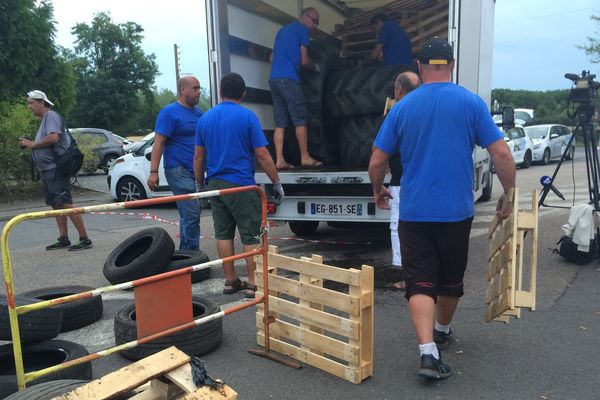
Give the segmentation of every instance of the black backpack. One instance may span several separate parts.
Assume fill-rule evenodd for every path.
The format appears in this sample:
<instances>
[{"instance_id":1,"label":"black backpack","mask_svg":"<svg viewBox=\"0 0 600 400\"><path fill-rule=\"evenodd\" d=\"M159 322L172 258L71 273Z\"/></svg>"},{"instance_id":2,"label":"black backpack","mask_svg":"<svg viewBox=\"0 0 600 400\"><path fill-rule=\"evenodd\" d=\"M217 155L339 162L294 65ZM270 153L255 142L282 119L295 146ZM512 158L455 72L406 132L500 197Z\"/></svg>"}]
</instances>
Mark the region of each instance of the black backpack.
<instances>
[{"instance_id":1,"label":"black backpack","mask_svg":"<svg viewBox=\"0 0 600 400\"><path fill-rule=\"evenodd\" d=\"M573 242L571 238L567 236L562 236L560 240L556 243L560 245L559 249L554 251L558 253L569 261L576 264L581 265L587 264L593 260L596 256L598 251L597 244L597 237L594 237L594 239L590 240L589 251L587 252L579 251L577 244Z\"/></svg>"},{"instance_id":2,"label":"black backpack","mask_svg":"<svg viewBox=\"0 0 600 400\"><path fill-rule=\"evenodd\" d=\"M60 170L65 176L75 176L83 166L84 155L80 150L75 139L71 134L61 116L63 134L71 140L65 152L59 155L53 148L54 160L58 170Z\"/></svg>"}]
</instances>

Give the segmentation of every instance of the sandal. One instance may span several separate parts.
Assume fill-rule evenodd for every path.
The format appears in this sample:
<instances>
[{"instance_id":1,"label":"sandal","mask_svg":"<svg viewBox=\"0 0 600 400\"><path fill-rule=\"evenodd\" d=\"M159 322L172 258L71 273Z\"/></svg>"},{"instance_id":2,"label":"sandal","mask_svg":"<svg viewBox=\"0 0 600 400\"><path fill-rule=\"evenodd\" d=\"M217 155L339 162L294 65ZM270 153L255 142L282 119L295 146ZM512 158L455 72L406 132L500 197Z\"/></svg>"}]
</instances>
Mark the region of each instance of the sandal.
<instances>
[{"instance_id":1,"label":"sandal","mask_svg":"<svg viewBox=\"0 0 600 400\"><path fill-rule=\"evenodd\" d=\"M224 286L229 286L232 288L228 288L224 287L223 292L223 294L232 294L242 290L248 289L247 285L248 285L246 281L243 281L238 278L234 281L227 281L226 279Z\"/></svg>"},{"instance_id":2,"label":"sandal","mask_svg":"<svg viewBox=\"0 0 600 400\"><path fill-rule=\"evenodd\" d=\"M252 284L246 282L246 291L244 296L245 298L254 299L256 295L257 287L256 285Z\"/></svg>"}]
</instances>

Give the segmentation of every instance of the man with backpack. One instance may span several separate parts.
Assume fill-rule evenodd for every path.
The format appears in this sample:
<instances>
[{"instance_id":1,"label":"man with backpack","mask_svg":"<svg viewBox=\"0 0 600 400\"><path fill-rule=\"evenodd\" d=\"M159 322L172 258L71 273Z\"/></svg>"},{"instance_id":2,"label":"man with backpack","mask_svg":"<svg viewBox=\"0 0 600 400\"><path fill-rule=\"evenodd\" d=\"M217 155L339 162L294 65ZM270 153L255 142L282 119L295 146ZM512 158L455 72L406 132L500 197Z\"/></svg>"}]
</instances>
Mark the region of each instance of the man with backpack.
<instances>
[{"instance_id":1,"label":"man with backpack","mask_svg":"<svg viewBox=\"0 0 600 400\"><path fill-rule=\"evenodd\" d=\"M55 160L55 155L64 153L70 145L70 137L66 132L66 128L60 115L51 108L55 105L48 98L45 93L39 90L34 90L28 93L27 105L34 115L42 120L34 141L21 137L20 142L21 147L32 149L32 157L36 167L40 172L42 181L44 186L45 202L55 210L73 208L73 201L70 189L70 177L62 172L57 166ZM57 216L56 220L59 231L59 237L55 243L46 246L46 250L54 250L66 248L70 251L83 250L93 247L92 241L88 238L82 216L78 214L68 216L79 233L79 239L76 243L72 244L68 236L67 216Z\"/></svg>"}]
</instances>

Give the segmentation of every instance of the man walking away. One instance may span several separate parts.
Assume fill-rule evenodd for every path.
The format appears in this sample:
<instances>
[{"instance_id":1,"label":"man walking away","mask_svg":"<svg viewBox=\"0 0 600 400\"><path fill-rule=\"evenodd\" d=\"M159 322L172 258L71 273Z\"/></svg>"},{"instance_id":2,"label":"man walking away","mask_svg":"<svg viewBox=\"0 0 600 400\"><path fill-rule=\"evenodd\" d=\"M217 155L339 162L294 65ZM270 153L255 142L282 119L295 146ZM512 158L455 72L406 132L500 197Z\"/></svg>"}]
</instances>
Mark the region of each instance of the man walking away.
<instances>
[{"instance_id":1,"label":"man walking away","mask_svg":"<svg viewBox=\"0 0 600 400\"><path fill-rule=\"evenodd\" d=\"M433 38L422 44L417 65L424 84L396 105L385 120L375 141L369 169L376 204L381 208L388 208L389 191L382 185L389 155L399 151L403 167L402 184L400 190L400 214L399 231L408 303L421 355L421 363L418 375L426 378L441 379L449 377L452 370L442 359L438 349L446 349L454 339L450 324L460 298L464 294L463 279L467 264L469 239L474 210L472 152L476 144L486 148L491 155L504 191L497 204L497 214L500 219L506 219L512 211L509 206L501 208L508 201L506 194L515 185L515 165L509 149L482 99L450 81L454 64L453 49L445 39Z\"/></svg>"},{"instance_id":2,"label":"man walking away","mask_svg":"<svg viewBox=\"0 0 600 400\"><path fill-rule=\"evenodd\" d=\"M155 190L159 184L158 168L163 157L165 175L170 188L174 195L194 193L203 188L197 188L195 184L193 165L195 133L196 125L203 114L202 110L197 106L201 89L198 79L192 76L185 76L177 82L178 100L168 105L161 110L156 121L154 142L151 157L151 163L150 174L147 182L150 189ZM200 217L201 209L200 202L196 200L177 201L180 218L179 230L180 236L179 250L199 250L200 232Z\"/></svg>"},{"instance_id":3,"label":"man walking away","mask_svg":"<svg viewBox=\"0 0 600 400\"><path fill-rule=\"evenodd\" d=\"M316 9L309 7L302 11L299 20L283 27L278 32L275 38L274 49L271 55L272 66L269 81L273 102L273 108L275 124L274 139L277 169L289 169L294 167L285 160L283 153L284 137L284 130L288 125L290 118L294 128L299 147L302 167L309 168L317 168L323 166L321 162L312 158L308 151L307 109L300 81L300 66L319 73L319 67L309 59L307 48L309 41L309 30L315 30L319 23L319 14Z\"/></svg>"},{"instance_id":4,"label":"man walking away","mask_svg":"<svg viewBox=\"0 0 600 400\"><path fill-rule=\"evenodd\" d=\"M194 172L198 184L204 185L204 168L206 164L206 178L209 190L218 190L256 184L254 177L254 164L255 158L273 183L273 190L282 198L284 194L273 160L267 149L267 141L255 113L239 105L245 93L245 82L239 74L229 73L221 78L220 87L221 103L207 112L198 123L196 134L196 143L194 161ZM243 246L244 252L252 251L260 242L261 202L257 192L249 191L229 195L213 197L211 201L218 254L221 259L234 254L234 233L237 226ZM233 262L224 262L225 285L222 293L229 294L244 290L247 298L254 298L256 290L254 276L255 262L251 256L246 258L248 281L241 281L236 274Z\"/></svg>"},{"instance_id":5,"label":"man walking away","mask_svg":"<svg viewBox=\"0 0 600 400\"><path fill-rule=\"evenodd\" d=\"M391 194L390 203L390 229L392 253L392 268L402 270L402 261L400 249L400 242L398 233L399 211L399 203L400 183L402 172L402 165L401 160L398 154L393 154L389 161L391 177L389 188ZM394 85L394 97L397 102L422 84L418 75L413 72L405 72L400 74L395 78ZM405 283L403 279L393 284L394 289L405 290Z\"/></svg>"},{"instance_id":6,"label":"man walking away","mask_svg":"<svg viewBox=\"0 0 600 400\"><path fill-rule=\"evenodd\" d=\"M384 65L411 64L413 63L411 42L406 32L397 23L388 20L385 14L377 14L370 19L371 28L377 32L377 44L369 56L370 60L375 61L379 59L383 52L383 57Z\"/></svg>"},{"instance_id":7,"label":"man walking away","mask_svg":"<svg viewBox=\"0 0 600 400\"><path fill-rule=\"evenodd\" d=\"M32 157L37 168L40 172L44 187L45 199L46 204L56 210L73 208L73 200L70 188L70 177L65 175L58 169L54 160L55 151L59 154L64 153L70 144L70 139L66 133L66 128L61 116L51 108L55 105L48 98L45 93L39 90L34 90L28 93L28 107L36 117L41 118L40 125L34 141L21 137L20 146L32 149ZM55 243L47 246L45 250L54 250L66 248L70 251L83 250L93 247L92 241L88 238L82 216L78 214L68 215L79 234L79 240L72 245L68 235L67 216L57 216L56 220L59 232L59 237Z\"/></svg>"}]
</instances>

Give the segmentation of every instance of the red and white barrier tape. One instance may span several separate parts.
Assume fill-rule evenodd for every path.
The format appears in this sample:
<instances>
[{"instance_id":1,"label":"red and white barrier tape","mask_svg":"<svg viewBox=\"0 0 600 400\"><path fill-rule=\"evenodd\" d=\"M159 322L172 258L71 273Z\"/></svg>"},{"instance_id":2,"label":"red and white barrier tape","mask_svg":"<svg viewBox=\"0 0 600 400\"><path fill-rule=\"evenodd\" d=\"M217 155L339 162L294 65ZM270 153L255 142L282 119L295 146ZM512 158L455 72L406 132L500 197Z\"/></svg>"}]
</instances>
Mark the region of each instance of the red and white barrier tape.
<instances>
[{"instance_id":1,"label":"red and white barrier tape","mask_svg":"<svg viewBox=\"0 0 600 400\"><path fill-rule=\"evenodd\" d=\"M97 215L126 216L132 216L147 220L152 220L158 222L176 226L179 226L179 222L170 221L159 217L158 214L129 212L91 212L88 214ZM367 245L372 243L369 241L364 242L346 241L318 240L314 239L309 239L294 237L277 237L269 236L269 240L298 241L319 244L331 244L354 245ZM215 239L215 237L213 236L200 235L200 239Z\"/></svg>"}]
</instances>

